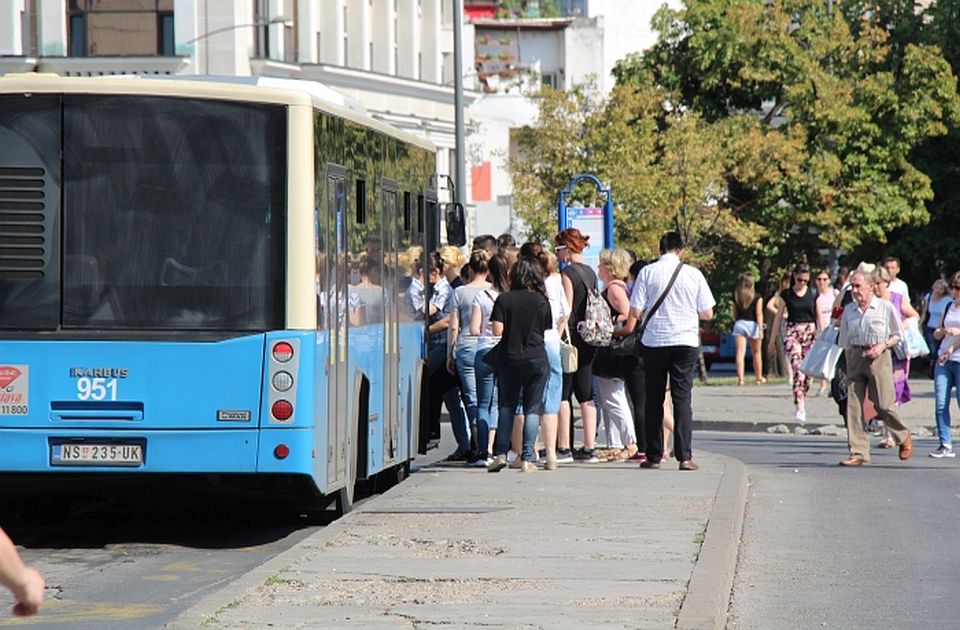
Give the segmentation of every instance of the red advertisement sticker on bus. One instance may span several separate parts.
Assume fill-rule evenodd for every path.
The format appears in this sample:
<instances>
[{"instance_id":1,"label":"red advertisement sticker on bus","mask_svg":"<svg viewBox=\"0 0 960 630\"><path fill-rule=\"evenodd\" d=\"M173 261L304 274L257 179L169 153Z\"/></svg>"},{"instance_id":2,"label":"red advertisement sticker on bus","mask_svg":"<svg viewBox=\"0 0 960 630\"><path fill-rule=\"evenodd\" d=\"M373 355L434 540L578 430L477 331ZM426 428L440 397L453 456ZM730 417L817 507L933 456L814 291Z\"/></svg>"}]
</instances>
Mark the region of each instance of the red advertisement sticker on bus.
<instances>
[{"instance_id":1,"label":"red advertisement sticker on bus","mask_svg":"<svg viewBox=\"0 0 960 630\"><path fill-rule=\"evenodd\" d=\"M27 416L29 412L29 377L27 365L0 365L0 416Z\"/></svg>"},{"instance_id":2,"label":"red advertisement sticker on bus","mask_svg":"<svg viewBox=\"0 0 960 630\"><path fill-rule=\"evenodd\" d=\"M4 389L19 377L23 373L17 366L9 365L0 365L0 389Z\"/></svg>"}]
</instances>

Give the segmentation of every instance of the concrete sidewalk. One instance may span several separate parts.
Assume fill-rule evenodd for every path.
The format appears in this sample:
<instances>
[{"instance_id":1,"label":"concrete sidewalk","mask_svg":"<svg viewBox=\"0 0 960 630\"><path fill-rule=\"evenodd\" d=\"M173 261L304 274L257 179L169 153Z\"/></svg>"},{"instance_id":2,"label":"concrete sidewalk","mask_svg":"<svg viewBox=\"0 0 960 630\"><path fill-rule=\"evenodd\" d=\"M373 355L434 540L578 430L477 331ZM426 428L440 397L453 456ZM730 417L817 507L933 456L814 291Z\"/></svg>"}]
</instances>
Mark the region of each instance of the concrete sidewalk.
<instances>
[{"instance_id":1,"label":"concrete sidewalk","mask_svg":"<svg viewBox=\"0 0 960 630\"><path fill-rule=\"evenodd\" d=\"M418 460L415 473L401 485L364 503L358 509L184 612L170 628L415 628L434 623L452 627L564 628L568 627L723 628L739 545L747 483L742 463L695 449L700 471L679 472L671 459L658 471L640 470L635 463L579 464L564 466L554 472L520 473L510 468L499 473L432 461L451 448ZM788 385L697 386L693 392L696 429L762 431L779 424L800 432L827 425L843 427L834 402L826 397L807 400L807 422L802 428L793 418L792 396ZM901 410L915 434L924 435L933 424L932 382L918 379L911 381L915 399Z\"/></svg>"},{"instance_id":2,"label":"concrete sidewalk","mask_svg":"<svg viewBox=\"0 0 960 630\"><path fill-rule=\"evenodd\" d=\"M791 434L798 429L810 431L826 425L842 429L844 424L834 400L828 396L808 396L805 402L807 421L802 425L795 420L792 391L789 385L783 383L758 385L752 384L741 386L727 386L695 385L693 394L694 430L745 431L757 431L764 432L779 425L785 425ZM900 413L911 432L918 436L936 435L934 407L933 381L925 378L910 378L912 400L900 407ZM951 402L954 418L957 413L956 402ZM814 394L818 386L815 382L810 393Z\"/></svg>"},{"instance_id":3,"label":"concrete sidewalk","mask_svg":"<svg viewBox=\"0 0 960 630\"><path fill-rule=\"evenodd\" d=\"M722 628L724 623L738 548L747 484L742 464L732 459L698 452L699 472L678 472L675 462L665 462L662 470L640 470L635 463L567 465L554 472L521 473L510 468L493 475L482 469L438 463L418 470L399 486L376 498L180 615L171 628L414 628L435 624L447 627L572 628Z\"/></svg>"}]
</instances>

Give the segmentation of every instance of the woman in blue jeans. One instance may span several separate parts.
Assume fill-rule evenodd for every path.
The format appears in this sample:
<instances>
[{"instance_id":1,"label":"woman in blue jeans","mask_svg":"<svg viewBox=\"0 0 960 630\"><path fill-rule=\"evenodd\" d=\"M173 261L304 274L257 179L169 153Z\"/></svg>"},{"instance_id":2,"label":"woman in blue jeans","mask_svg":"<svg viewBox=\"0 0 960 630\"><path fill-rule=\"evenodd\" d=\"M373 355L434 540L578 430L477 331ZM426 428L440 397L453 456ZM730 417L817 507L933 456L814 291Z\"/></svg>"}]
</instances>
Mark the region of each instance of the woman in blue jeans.
<instances>
[{"instance_id":1,"label":"woman in blue jeans","mask_svg":"<svg viewBox=\"0 0 960 630\"><path fill-rule=\"evenodd\" d=\"M497 472L507 465L506 453L510 446L514 414L521 400L524 417L521 472L536 472L535 455L535 442L539 429L540 417L543 412L544 392L548 377L547 356L544 343L544 331L553 327L550 305L546 296L542 268L538 259L522 256L510 271L511 290L498 296L490 316L493 335L501 335L500 352L501 357L498 369L499 403L499 415L494 458L487 468L489 472Z\"/></svg>"},{"instance_id":2,"label":"woman in blue jeans","mask_svg":"<svg viewBox=\"0 0 960 630\"><path fill-rule=\"evenodd\" d=\"M460 389L467 416L468 424L478 448L469 455L466 462L475 465L479 462L486 462L486 451L479 448L479 433L477 429L477 414L478 410L476 380L474 370L475 357L477 348L477 336L471 334L469 326L473 301L478 294L491 286L487 281L488 268L486 251L477 251L472 254L467 264L468 282L454 289L451 295L450 322L448 329L446 366L449 373L458 377L460 385Z\"/></svg>"},{"instance_id":3,"label":"woman in blue jeans","mask_svg":"<svg viewBox=\"0 0 960 630\"><path fill-rule=\"evenodd\" d=\"M941 325L935 328L933 335L940 343L939 352L934 370L935 409L939 441L939 447L929 455L934 458L955 458L952 446L950 410L950 390L956 388L957 401L960 405L960 272L956 272L950 277L949 286L953 300L946 306Z\"/></svg>"},{"instance_id":4,"label":"woman in blue jeans","mask_svg":"<svg viewBox=\"0 0 960 630\"><path fill-rule=\"evenodd\" d=\"M469 325L469 331L477 340L473 371L476 385L477 414L476 419L477 429L478 457L471 465L478 466L487 464L492 457L491 447L497 424L493 418L494 411L498 406L494 369L484 361L484 357L499 343L501 337L493 335L490 318L494 303L499 294L509 289L509 262L505 255L498 253L490 258L487 264L488 268L487 279L490 284L489 288L479 292L473 300Z\"/></svg>"}]
</instances>

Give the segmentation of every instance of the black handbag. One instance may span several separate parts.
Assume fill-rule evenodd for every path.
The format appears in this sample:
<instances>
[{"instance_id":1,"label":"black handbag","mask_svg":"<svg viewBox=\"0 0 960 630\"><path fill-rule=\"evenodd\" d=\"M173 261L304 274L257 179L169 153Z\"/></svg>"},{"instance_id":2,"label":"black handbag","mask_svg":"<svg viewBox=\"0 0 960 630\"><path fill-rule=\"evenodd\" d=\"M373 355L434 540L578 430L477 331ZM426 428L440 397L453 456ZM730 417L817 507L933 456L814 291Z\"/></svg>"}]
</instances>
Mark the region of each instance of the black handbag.
<instances>
[{"instance_id":1,"label":"black handbag","mask_svg":"<svg viewBox=\"0 0 960 630\"><path fill-rule=\"evenodd\" d=\"M642 344L640 340L644 331L642 329L629 335L613 340L608 348L613 355L621 357L634 356L640 356L642 353Z\"/></svg>"},{"instance_id":2,"label":"black handbag","mask_svg":"<svg viewBox=\"0 0 960 630\"><path fill-rule=\"evenodd\" d=\"M502 343L498 343L490 349L482 358L483 362L494 369L499 370L503 360L503 352L501 348Z\"/></svg>"},{"instance_id":3,"label":"black handbag","mask_svg":"<svg viewBox=\"0 0 960 630\"><path fill-rule=\"evenodd\" d=\"M683 266L682 260L673 273L667 285L657 300L645 315L642 323L633 333L613 340L610 346L612 353L618 356L641 356L643 347L641 339L648 324L653 315L661 305L674 284Z\"/></svg>"}]
</instances>

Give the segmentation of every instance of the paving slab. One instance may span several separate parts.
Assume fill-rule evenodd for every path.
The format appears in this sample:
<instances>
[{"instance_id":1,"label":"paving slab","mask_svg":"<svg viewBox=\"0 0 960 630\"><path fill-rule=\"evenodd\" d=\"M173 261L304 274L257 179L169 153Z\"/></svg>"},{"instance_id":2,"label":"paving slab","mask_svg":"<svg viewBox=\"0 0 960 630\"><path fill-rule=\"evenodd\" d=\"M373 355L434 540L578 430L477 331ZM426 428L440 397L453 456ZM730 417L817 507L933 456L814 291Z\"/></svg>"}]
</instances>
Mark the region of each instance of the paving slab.
<instances>
[{"instance_id":1,"label":"paving slab","mask_svg":"<svg viewBox=\"0 0 960 630\"><path fill-rule=\"evenodd\" d=\"M417 470L406 482L377 497L182 614L169 628L414 628L437 624L453 628L626 628L723 627L735 565L746 484L742 464L722 456L698 452L699 472L683 472L670 465L661 470L640 470L635 463L573 464L548 472L523 473L509 469L493 474L480 469L438 464Z\"/></svg>"}]
</instances>

